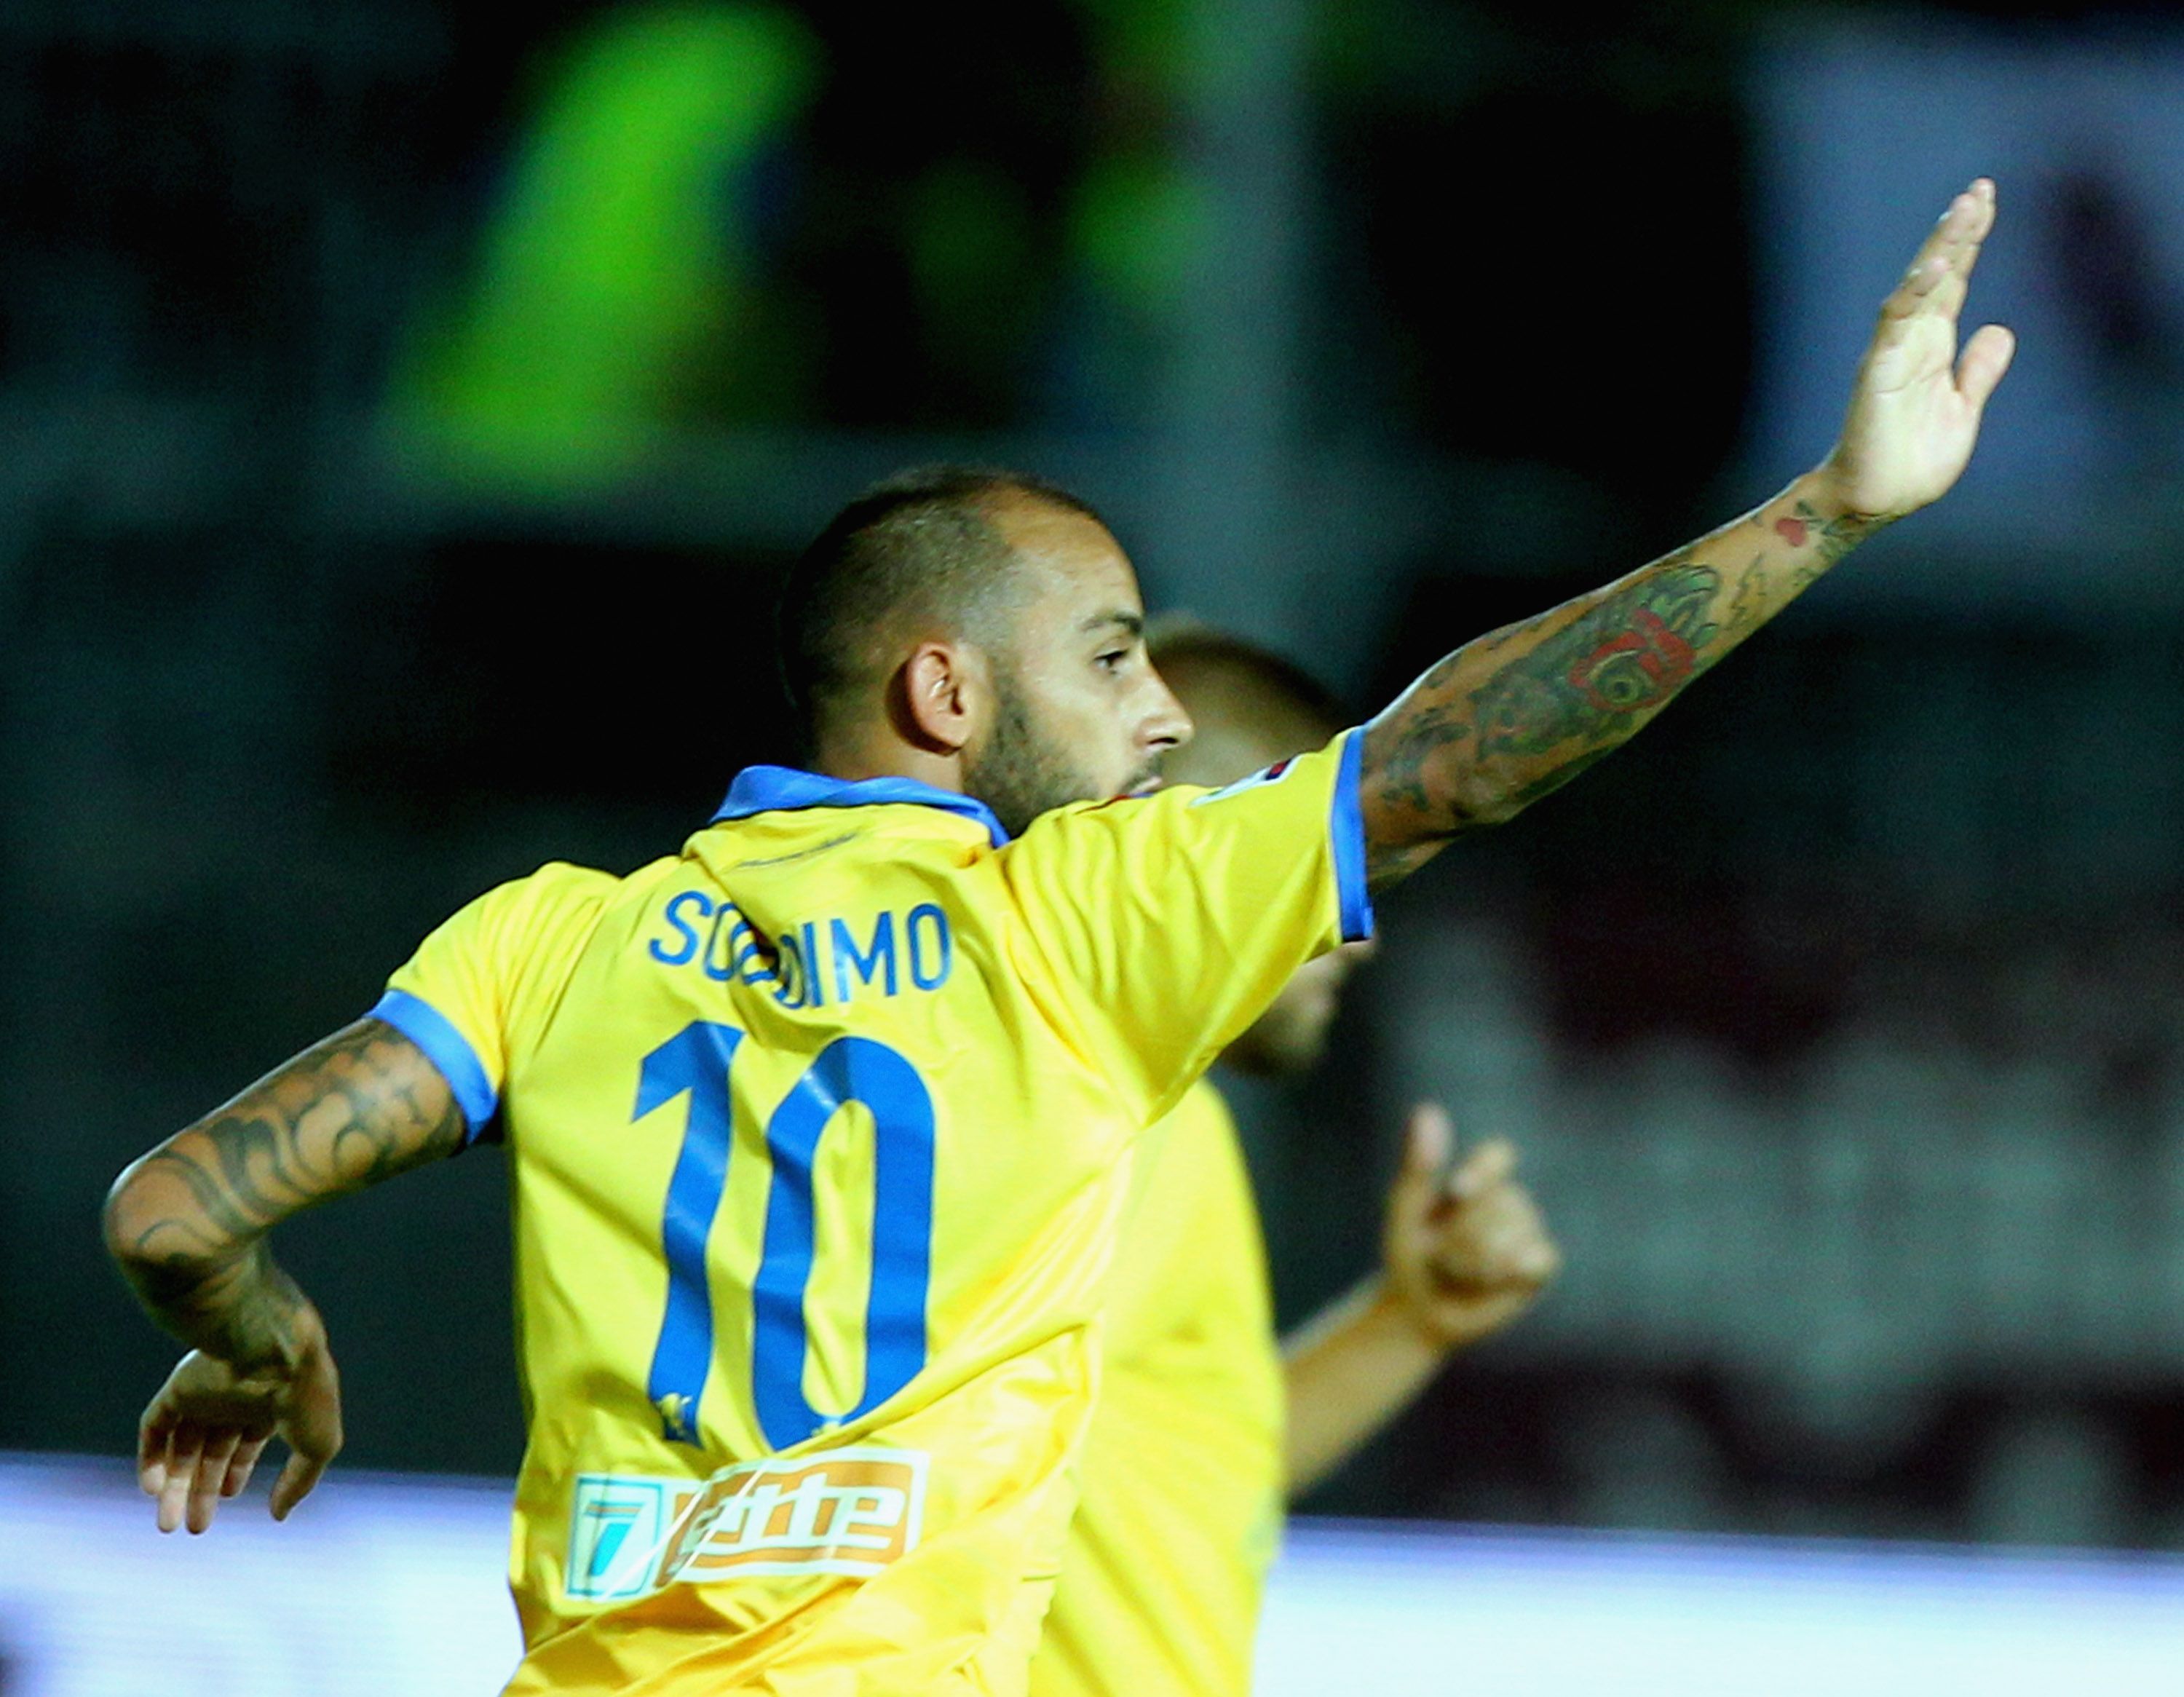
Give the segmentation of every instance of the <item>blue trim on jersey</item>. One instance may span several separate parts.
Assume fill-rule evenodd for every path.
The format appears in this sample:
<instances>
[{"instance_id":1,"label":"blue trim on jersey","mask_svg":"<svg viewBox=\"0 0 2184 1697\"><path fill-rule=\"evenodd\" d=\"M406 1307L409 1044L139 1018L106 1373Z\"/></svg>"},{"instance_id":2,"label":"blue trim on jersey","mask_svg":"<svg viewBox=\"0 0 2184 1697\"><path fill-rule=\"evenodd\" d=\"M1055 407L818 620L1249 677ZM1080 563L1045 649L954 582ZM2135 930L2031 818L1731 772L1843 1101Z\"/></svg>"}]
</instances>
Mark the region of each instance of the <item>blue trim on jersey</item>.
<instances>
[{"instance_id":1,"label":"blue trim on jersey","mask_svg":"<svg viewBox=\"0 0 2184 1697\"><path fill-rule=\"evenodd\" d=\"M466 1144L478 1142L497 1112L499 1096L475 1050L452 1022L427 1002L403 990L389 988L368 1015L397 1029L426 1054L446 1080L467 1122Z\"/></svg>"},{"instance_id":2,"label":"blue trim on jersey","mask_svg":"<svg viewBox=\"0 0 2184 1697\"><path fill-rule=\"evenodd\" d=\"M1011 838L987 804L968 795L949 792L917 781L892 776L858 781L848 781L782 766L760 765L747 767L737 775L713 822L738 820L768 811L900 804L931 806L972 820L984 826L994 848L1004 846Z\"/></svg>"},{"instance_id":3,"label":"blue trim on jersey","mask_svg":"<svg viewBox=\"0 0 2184 1697\"><path fill-rule=\"evenodd\" d=\"M1366 848L1361 798L1362 754L1365 732L1361 727L1350 732L1342 752L1334 795L1330 824L1334 861L1340 900L1342 937L1346 943L1368 940L1374 934L1374 916L1366 872Z\"/></svg>"}]
</instances>

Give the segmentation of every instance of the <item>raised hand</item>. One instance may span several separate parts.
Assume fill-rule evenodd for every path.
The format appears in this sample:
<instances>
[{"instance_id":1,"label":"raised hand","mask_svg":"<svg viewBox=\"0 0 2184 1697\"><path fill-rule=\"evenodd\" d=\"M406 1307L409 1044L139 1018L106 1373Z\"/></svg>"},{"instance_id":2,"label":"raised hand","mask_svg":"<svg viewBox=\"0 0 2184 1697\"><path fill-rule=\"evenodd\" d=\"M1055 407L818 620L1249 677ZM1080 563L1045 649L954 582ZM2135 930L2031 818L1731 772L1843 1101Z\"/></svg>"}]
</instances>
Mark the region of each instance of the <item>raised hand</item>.
<instances>
[{"instance_id":1,"label":"raised hand","mask_svg":"<svg viewBox=\"0 0 2184 1697\"><path fill-rule=\"evenodd\" d=\"M1390 1194L1382 1241L1385 1289L1432 1342L1445 1349L1472 1343L1507 1324L1532 1303L1561 1266L1561 1256L1529 1192L1515 1178L1517 1152L1506 1139L1492 1139L1478 1146L1451 1171L1446 1168L1454 1132L1445 1110L1426 1103L1412 1110L1404 1163Z\"/></svg>"},{"instance_id":2,"label":"raised hand","mask_svg":"<svg viewBox=\"0 0 2184 1697\"><path fill-rule=\"evenodd\" d=\"M1985 325L1958 352L1958 325L1972 271L1995 216L1995 185L1982 177L1953 201L1880 309L1880 320L1860 367L1841 439L1819 471L1844 514L1884 523L1937 499L1953 485L1969 461L1985 405L2008 366L2015 345L2012 332L1997 325Z\"/></svg>"},{"instance_id":3,"label":"raised hand","mask_svg":"<svg viewBox=\"0 0 2184 1697\"><path fill-rule=\"evenodd\" d=\"M268 1440L277 1433L292 1452L271 1493L270 1512L280 1521L311 1490L343 1444L338 1377L321 1332L304 1349L292 1368L264 1368L247 1374L198 1349L185 1355L147 1409L141 1423L137 1461L140 1487L158 1502L157 1523L164 1533L186 1524L192 1534L209 1527L219 1502L243 1490Z\"/></svg>"},{"instance_id":4,"label":"raised hand","mask_svg":"<svg viewBox=\"0 0 2184 1697\"><path fill-rule=\"evenodd\" d=\"M1560 1267L1561 1257L1527 1191L1514 1180L1515 1151L1505 1139L1483 1143L1450 1171L1453 1132L1446 1112L1428 1103L1412 1110L1403 1163L1389 1195L1379 1273L1308 1321L1285 1345L1289 1413L1284 1451L1292 1493L1307 1488L1351 1454L1433 1377L1451 1351L1502 1328L1529 1306Z\"/></svg>"}]
</instances>

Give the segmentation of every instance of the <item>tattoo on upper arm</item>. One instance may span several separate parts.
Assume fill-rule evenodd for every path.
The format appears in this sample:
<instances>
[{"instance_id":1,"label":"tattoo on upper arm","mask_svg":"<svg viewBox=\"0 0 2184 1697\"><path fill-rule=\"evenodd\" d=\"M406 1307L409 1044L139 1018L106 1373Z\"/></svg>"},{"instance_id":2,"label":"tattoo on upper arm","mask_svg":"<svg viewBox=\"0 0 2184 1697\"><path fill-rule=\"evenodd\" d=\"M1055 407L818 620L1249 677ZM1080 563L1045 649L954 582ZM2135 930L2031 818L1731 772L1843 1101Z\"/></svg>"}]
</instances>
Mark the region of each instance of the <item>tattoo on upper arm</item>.
<instances>
[{"instance_id":1,"label":"tattoo on upper arm","mask_svg":"<svg viewBox=\"0 0 2184 1697\"><path fill-rule=\"evenodd\" d=\"M253 1237L281 1218L320 1200L367 1186L460 1148L466 1127L451 1091L401 1035L379 1021L366 1019L326 1039L198 1127L146 1157L146 1171L160 1170L184 1184L208 1224L233 1238ZM147 1236L180 1221L162 1221L149 1227Z\"/></svg>"},{"instance_id":2,"label":"tattoo on upper arm","mask_svg":"<svg viewBox=\"0 0 2184 1697\"><path fill-rule=\"evenodd\" d=\"M329 1037L210 1117L143 1158L128 1182L137 1200L127 1222L125 1264L141 1296L162 1317L183 1323L218 1316L223 1337L239 1352L275 1343L303 1298L272 1261L261 1237L273 1223L317 1202L363 1188L461 1148L466 1125L449 1088L407 1039L381 1021L367 1019Z\"/></svg>"}]
</instances>

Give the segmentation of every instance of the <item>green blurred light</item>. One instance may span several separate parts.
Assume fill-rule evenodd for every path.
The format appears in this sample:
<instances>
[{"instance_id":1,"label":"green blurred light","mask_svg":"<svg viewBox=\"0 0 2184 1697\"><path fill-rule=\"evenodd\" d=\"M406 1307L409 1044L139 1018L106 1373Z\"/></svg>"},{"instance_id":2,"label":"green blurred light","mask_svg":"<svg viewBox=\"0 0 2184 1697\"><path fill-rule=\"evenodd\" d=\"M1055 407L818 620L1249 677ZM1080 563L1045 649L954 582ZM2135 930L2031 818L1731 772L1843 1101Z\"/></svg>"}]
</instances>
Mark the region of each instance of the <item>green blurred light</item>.
<instances>
[{"instance_id":1,"label":"green blurred light","mask_svg":"<svg viewBox=\"0 0 2184 1697\"><path fill-rule=\"evenodd\" d=\"M550 86L488 231L474 283L430 337L398 388L397 409L450 474L482 481L556 487L611 479L638 459L690 382L689 363L712 348L731 359L736 320L748 314L755 282L749 235L733 203L738 175L805 111L817 81L818 53L801 24L775 6L680 0L616 10L580 42Z\"/></svg>"}]
</instances>

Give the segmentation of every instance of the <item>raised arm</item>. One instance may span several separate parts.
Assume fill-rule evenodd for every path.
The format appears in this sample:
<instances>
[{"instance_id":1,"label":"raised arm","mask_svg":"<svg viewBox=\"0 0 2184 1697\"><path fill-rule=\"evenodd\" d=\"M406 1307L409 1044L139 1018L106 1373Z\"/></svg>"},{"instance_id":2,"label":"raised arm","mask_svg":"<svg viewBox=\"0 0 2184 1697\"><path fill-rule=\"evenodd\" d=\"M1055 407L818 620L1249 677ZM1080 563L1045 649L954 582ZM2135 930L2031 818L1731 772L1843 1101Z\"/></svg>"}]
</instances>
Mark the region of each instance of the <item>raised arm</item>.
<instances>
[{"instance_id":1,"label":"raised arm","mask_svg":"<svg viewBox=\"0 0 2184 1697\"><path fill-rule=\"evenodd\" d=\"M226 1105L133 1162L114 1182L103 1213L107 1247L153 1319L191 1348L146 1411L140 1428L139 1483L158 1499L160 1529L205 1530L219 1499L241 1491L268 1438L277 1432L294 1451L273 1492L272 1511L280 1519L311 1488L341 1444L338 1382L318 1310L272 1257L265 1234L288 1216L456 1151L465 1141L465 1120L445 1080L425 1054L393 1027L366 1018L304 1051Z\"/></svg>"},{"instance_id":2,"label":"raised arm","mask_svg":"<svg viewBox=\"0 0 2184 1697\"><path fill-rule=\"evenodd\" d=\"M1462 831L1504 821L1624 743L1686 687L1875 530L1945 494L1969 461L1984 406L2008 364L2014 342L2000 326L1985 326L1957 353L1957 325L1971 271L1994 217L1994 185L1982 178L1953 201L1886 302L1858 376L1842 435L1825 461L1762 508L1602 589L1468 643L1433 667L1368 726L1362 755L1362 803L1372 879L1381 886L1407 876Z\"/></svg>"}]
</instances>

